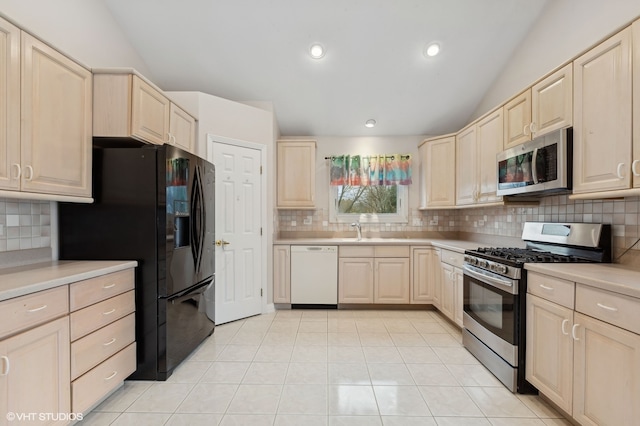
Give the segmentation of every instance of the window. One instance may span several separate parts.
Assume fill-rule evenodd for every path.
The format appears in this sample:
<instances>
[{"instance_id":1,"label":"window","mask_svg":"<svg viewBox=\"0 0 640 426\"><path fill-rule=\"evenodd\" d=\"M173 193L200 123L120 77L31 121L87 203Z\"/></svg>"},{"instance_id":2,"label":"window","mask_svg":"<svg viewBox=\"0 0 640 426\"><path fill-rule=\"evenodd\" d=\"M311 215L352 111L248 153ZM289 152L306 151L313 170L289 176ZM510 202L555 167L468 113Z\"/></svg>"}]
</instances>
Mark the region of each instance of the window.
<instances>
[{"instance_id":1,"label":"window","mask_svg":"<svg viewBox=\"0 0 640 426\"><path fill-rule=\"evenodd\" d=\"M398 185L380 186L345 186L331 186L332 194L332 202L330 202L330 221L336 223L350 223L356 221L364 223L407 223L407 186Z\"/></svg>"}]
</instances>

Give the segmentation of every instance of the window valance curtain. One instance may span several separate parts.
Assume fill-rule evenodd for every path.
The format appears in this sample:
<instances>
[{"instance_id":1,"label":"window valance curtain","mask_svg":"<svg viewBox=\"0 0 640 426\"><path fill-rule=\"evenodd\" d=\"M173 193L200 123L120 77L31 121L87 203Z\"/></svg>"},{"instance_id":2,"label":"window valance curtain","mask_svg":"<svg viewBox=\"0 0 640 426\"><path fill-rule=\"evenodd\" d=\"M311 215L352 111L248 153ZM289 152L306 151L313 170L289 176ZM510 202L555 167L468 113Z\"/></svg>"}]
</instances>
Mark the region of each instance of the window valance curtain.
<instances>
[{"instance_id":1,"label":"window valance curtain","mask_svg":"<svg viewBox=\"0 0 640 426\"><path fill-rule=\"evenodd\" d=\"M340 185L363 186L392 185L408 185L412 183L411 178L412 171L411 164L411 155L390 154L392 155L343 155L330 157L331 162L330 173L330 185L336 186Z\"/></svg>"}]
</instances>

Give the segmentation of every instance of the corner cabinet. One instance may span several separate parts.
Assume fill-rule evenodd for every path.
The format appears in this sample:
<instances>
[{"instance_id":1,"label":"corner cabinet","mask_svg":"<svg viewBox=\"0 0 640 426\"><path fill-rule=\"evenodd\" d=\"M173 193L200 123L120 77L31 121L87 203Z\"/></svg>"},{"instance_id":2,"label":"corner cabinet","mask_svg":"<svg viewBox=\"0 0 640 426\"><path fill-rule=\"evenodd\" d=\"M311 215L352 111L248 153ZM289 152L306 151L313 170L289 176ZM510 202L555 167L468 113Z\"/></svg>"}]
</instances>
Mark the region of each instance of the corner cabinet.
<instances>
[{"instance_id":1,"label":"corner cabinet","mask_svg":"<svg viewBox=\"0 0 640 426\"><path fill-rule=\"evenodd\" d=\"M419 147L420 169L420 209L424 209L448 207L454 207L456 203L455 194L456 170L456 142L454 135L435 139L425 140Z\"/></svg>"},{"instance_id":2,"label":"corner cabinet","mask_svg":"<svg viewBox=\"0 0 640 426\"><path fill-rule=\"evenodd\" d=\"M87 198L91 197L92 76L91 72L29 34L0 19L0 41L4 54L0 60L0 72L3 97L0 107L0 113L5 124L0 131L0 153L4 154L0 160L0 189L32 193Z\"/></svg>"},{"instance_id":3,"label":"corner cabinet","mask_svg":"<svg viewBox=\"0 0 640 426\"><path fill-rule=\"evenodd\" d=\"M290 245L273 245L273 302L287 304L291 303L290 290L291 292L291 270L290 249Z\"/></svg>"},{"instance_id":4,"label":"corner cabinet","mask_svg":"<svg viewBox=\"0 0 640 426\"><path fill-rule=\"evenodd\" d=\"M315 209L316 143L312 140L279 140L277 144L277 209Z\"/></svg>"},{"instance_id":5,"label":"corner cabinet","mask_svg":"<svg viewBox=\"0 0 640 426\"><path fill-rule=\"evenodd\" d=\"M632 28L627 28L597 46L574 61L574 124L573 141L574 163L573 190L574 194L631 189L632 161L632 67L631 59L632 35Z\"/></svg>"}]
</instances>

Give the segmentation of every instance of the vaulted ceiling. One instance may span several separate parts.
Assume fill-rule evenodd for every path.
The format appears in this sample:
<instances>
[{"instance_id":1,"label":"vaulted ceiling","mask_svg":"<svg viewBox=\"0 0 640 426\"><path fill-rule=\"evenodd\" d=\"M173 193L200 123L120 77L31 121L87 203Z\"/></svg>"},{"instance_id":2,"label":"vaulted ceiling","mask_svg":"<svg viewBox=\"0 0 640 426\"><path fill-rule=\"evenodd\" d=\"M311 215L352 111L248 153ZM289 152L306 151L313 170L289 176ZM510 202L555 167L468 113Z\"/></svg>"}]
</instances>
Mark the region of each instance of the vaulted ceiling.
<instances>
[{"instance_id":1,"label":"vaulted ceiling","mask_svg":"<svg viewBox=\"0 0 640 426\"><path fill-rule=\"evenodd\" d=\"M149 68L152 80L164 90L199 91L237 101L269 101L273 103L282 135L331 135L336 136L391 135L432 135L456 131L466 124L479 103L544 7L547 0L140 0L104 0L114 17ZM317 41L326 47L325 56L320 60L310 58L309 48ZM432 41L441 44L441 53L431 58L424 55L424 47ZM366 128L364 124L369 118L377 121L375 128Z\"/></svg>"}]
</instances>

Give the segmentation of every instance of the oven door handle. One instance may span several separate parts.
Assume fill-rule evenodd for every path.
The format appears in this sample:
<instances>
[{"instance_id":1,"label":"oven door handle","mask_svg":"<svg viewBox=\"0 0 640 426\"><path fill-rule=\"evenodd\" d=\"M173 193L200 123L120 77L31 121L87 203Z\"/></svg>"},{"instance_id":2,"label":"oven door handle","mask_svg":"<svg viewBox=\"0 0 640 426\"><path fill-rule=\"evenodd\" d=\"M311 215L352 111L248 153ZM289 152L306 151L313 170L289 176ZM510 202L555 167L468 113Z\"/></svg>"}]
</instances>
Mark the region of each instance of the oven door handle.
<instances>
[{"instance_id":1,"label":"oven door handle","mask_svg":"<svg viewBox=\"0 0 640 426\"><path fill-rule=\"evenodd\" d=\"M518 294L518 286L515 284L517 280L506 279L496 275L464 263L463 268L465 274L482 282L512 294Z\"/></svg>"}]
</instances>

